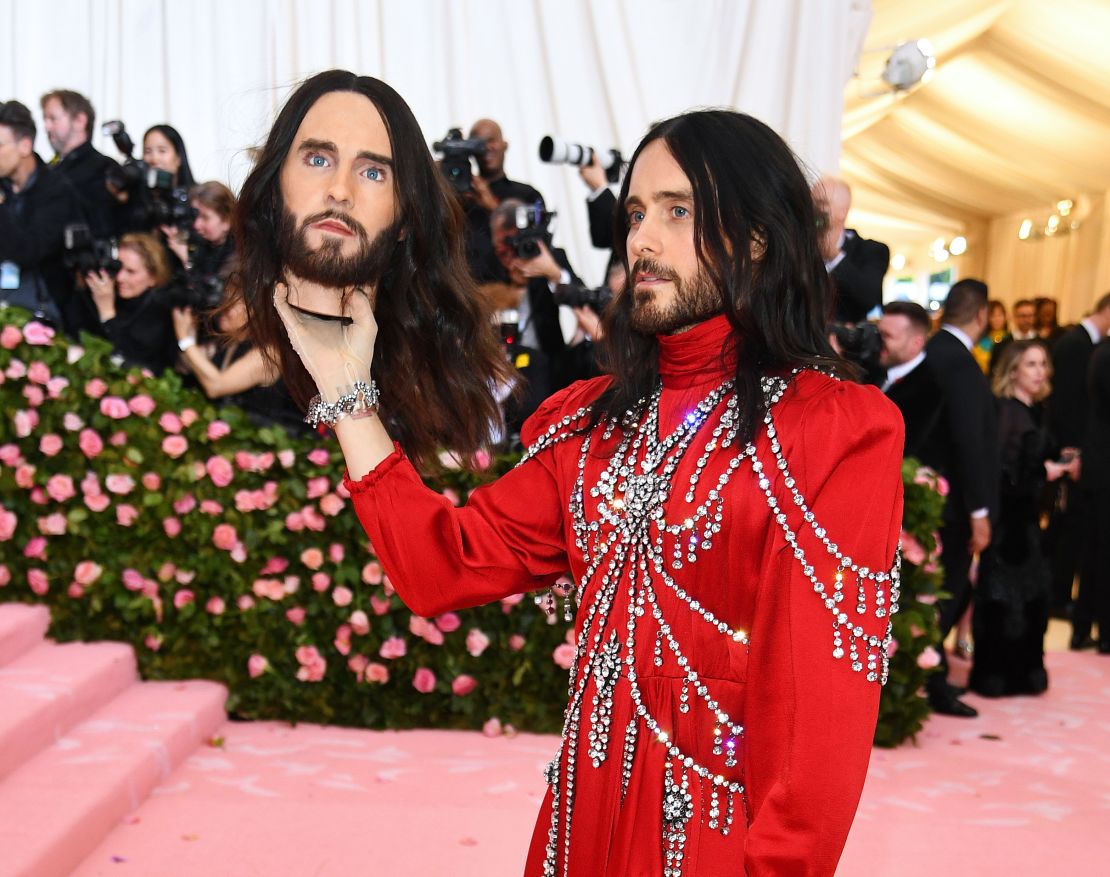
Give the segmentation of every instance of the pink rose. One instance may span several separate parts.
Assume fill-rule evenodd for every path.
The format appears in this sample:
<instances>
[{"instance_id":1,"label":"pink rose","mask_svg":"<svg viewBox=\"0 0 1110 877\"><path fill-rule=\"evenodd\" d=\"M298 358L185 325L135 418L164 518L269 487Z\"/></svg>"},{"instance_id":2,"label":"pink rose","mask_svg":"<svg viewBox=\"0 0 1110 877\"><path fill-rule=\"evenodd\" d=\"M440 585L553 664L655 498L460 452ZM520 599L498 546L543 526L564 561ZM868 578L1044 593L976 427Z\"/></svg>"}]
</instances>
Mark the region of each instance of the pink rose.
<instances>
[{"instance_id":1,"label":"pink rose","mask_svg":"<svg viewBox=\"0 0 1110 877\"><path fill-rule=\"evenodd\" d=\"M351 646L350 639L351 629L349 625L343 624L337 630L333 643L336 650L341 654L345 656L349 654Z\"/></svg>"},{"instance_id":2,"label":"pink rose","mask_svg":"<svg viewBox=\"0 0 1110 877\"><path fill-rule=\"evenodd\" d=\"M85 506L90 510L98 513L104 511L110 505L111 501L109 497L103 494L89 494L84 497Z\"/></svg>"},{"instance_id":3,"label":"pink rose","mask_svg":"<svg viewBox=\"0 0 1110 877\"><path fill-rule=\"evenodd\" d=\"M474 463L477 469L484 470L490 466L492 462L492 458L488 451L480 450L474 454Z\"/></svg>"},{"instance_id":4,"label":"pink rose","mask_svg":"<svg viewBox=\"0 0 1110 877\"><path fill-rule=\"evenodd\" d=\"M237 530L232 525L225 523L221 523L215 527L212 539L214 546L220 550L229 551L233 548L238 540Z\"/></svg>"},{"instance_id":5,"label":"pink rose","mask_svg":"<svg viewBox=\"0 0 1110 877\"><path fill-rule=\"evenodd\" d=\"M231 463L225 458L221 456L216 455L209 458L205 466L207 472L214 484L219 487L225 487L229 485L233 479L234 475L234 470Z\"/></svg>"},{"instance_id":6,"label":"pink rose","mask_svg":"<svg viewBox=\"0 0 1110 877\"><path fill-rule=\"evenodd\" d=\"M78 582L71 582L67 589L67 595L74 599L79 599L84 596L85 590Z\"/></svg>"},{"instance_id":7,"label":"pink rose","mask_svg":"<svg viewBox=\"0 0 1110 877\"><path fill-rule=\"evenodd\" d=\"M13 350L22 342L23 338L22 333L18 327L9 324L4 326L0 334L0 347L9 350Z\"/></svg>"},{"instance_id":8,"label":"pink rose","mask_svg":"<svg viewBox=\"0 0 1110 877\"><path fill-rule=\"evenodd\" d=\"M135 415L145 418L150 416L156 408L156 404L152 398L145 394L141 394L132 397L128 402L128 406Z\"/></svg>"},{"instance_id":9,"label":"pink rose","mask_svg":"<svg viewBox=\"0 0 1110 877\"><path fill-rule=\"evenodd\" d=\"M278 459L281 465L285 468L289 468L295 463L295 453L290 449L283 449L278 452Z\"/></svg>"},{"instance_id":10,"label":"pink rose","mask_svg":"<svg viewBox=\"0 0 1110 877\"><path fill-rule=\"evenodd\" d=\"M46 384L49 380L51 376L50 369L45 363L40 360L36 360L29 365L27 372L27 377L29 381L40 384Z\"/></svg>"},{"instance_id":11,"label":"pink rose","mask_svg":"<svg viewBox=\"0 0 1110 877\"><path fill-rule=\"evenodd\" d=\"M85 456L90 459L94 458L100 454L103 450L104 444L98 433L88 427L80 431L78 443L80 449Z\"/></svg>"},{"instance_id":12,"label":"pink rose","mask_svg":"<svg viewBox=\"0 0 1110 877\"><path fill-rule=\"evenodd\" d=\"M180 520L175 517L171 516L163 519L162 523L165 534L170 538L174 538L180 534L182 528Z\"/></svg>"},{"instance_id":13,"label":"pink rose","mask_svg":"<svg viewBox=\"0 0 1110 877\"><path fill-rule=\"evenodd\" d=\"M19 380L26 376L27 369L25 364L20 360L16 359L12 359L4 373L8 379Z\"/></svg>"},{"instance_id":14,"label":"pink rose","mask_svg":"<svg viewBox=\"0 0 1110 877\"><path fill-rule=\"evenodd\" d=\"M35 466L24 464L17 467L15 474L15 479L17 486L23 489L31 489L34 485L34 477L37 470Z\"/></svg>"},{"instance_id":15,"label":"pink rose","mask_svg":"<svg viewBox=\"0 0 1110 877\"><path fill-rule=\"evenodd\" d=\"M55 330L36 321L31 321L26 324L23 329L24 340L30 345L41 346L48 345L55 334Z\"/></svg>"},{"instance_id":16,"label":"pink rose","mask_svg":"<svg viewBox=\"0 0 1110 877\"><path fill-rule=\"evenodd\" d=\"M902 551L903 557L906 561L915 565L920 565L926 558L926 553L924 549L912 534L904 530L901 534Z\"/></svg>"},{"instance_id":17,"label":"pink rose","mask_svg":"<svg viewBox=\"0 0 1110 877\"><path fill-rule=\"evenodd\" d=\"M326 521L324 517L318 513L315 507L310 505L303 508L301 512L306 527L311 530L317 532L323 531L326 526Z\"/></svg>"},{"instance_id":18,"label":"pink rose","mask_svg":"<svg viewBox=\"0 0 1110 877\"><path fill-rule=\"evenodd\" d=\"M248 668L248 672L251 678L256 678L260 676L269 669L269 662L263 655L255 653L250 656L247 663Z\"/></svg>"},{"instance_id":19,"label":"pink rose","mask_svg":"<svg viewBox=\"0 0 1110 877\"><path fill-rule=\"evenodd\" d=\"M351 615L349 621L353 631L357 635L366 635L370 629L369 619L364 610L356 610Z\"/></svg>"},{"instance_id":20,"label":"pink rose","mask_svg":"<svg viewBox=\"0 0 1110 877\"><path fill-rule=\"evenodd\" d=\"M466 648L469 654L474 657L478 657L488 648L490 641L488 637L478 628L472 628L468 633L466 639Z\"/></svg>"},{"instance_id":21,"label":"pink rose","mask_svg":"<svg viewBox=\"0 0 1110 877\"><path fill-rule=\"evenodd\" d=\"M434 689L436 684L436 677L433 671L424 667L417 669L414 675L412 684L417 691L423 694L431 693Z\"/></svg>"},{"instance_id":22,"label":"pink rose","mask_svg":"<svg viewBox=\"0 0 1110 877\"><path fill-rule=\"evenodd\" d=\"M159 634L149 634L144 638L144 643L147 648L152 651L159 651L163 641L163 637Z\"/></svg>"},{"instance_id":23,"label":"pink rose","mask_svg":"<svg viewBox=\"0 0 1110 877\"><path fill-rule=\"evenodd\" d=\"M322 497L319 504L321 512L326 516L333 517L339 514L343 509L345 504L343 500L333 493L329 493Z\"/></svg>"},{"instance_id":24,"label":"pink rose","mask_svg":"<svg viewBox=\"0 0 1110 877\"><path fill-rule=\"evenodd\" d=\"M288 559L281 557L274 557L269 559L265 565L260 571L260 575L279 574L285 572L289 565Z\"/></svg>"},{"instance_id":25,"label":"pink rose","mask_svg":"<svg viewBox=\"0 0 1110 877\"><path fill-rule=\"evenodd\" d=\"M39 518L37 523L40 532L47 536L54 536L65 535L67 528L67 520L65 516L59 513L54 513L43 518Z\"/></svg>"},{"instance_id":26,"label":"pink rose","mask_svg":"<svg viewBox=\"0 0 1110 877\"><path fill-rule=\"evenodd\" d=\"M48 395L52 399L58 399L61 395L62 391L69 386L69 380L60 376L55 376L50 379L46 385Z\"/></svg>"},{"instance_id":27,"label":"pink rose","mask_svg":"<svg viewBox=\"0 0 1110 877\"><path fill-rule=\"evenodd\" d=\"M27 580L30 588L37 596L43 596L49 591L49 580L44 570L37 568L30 568L27 573Z\"/></svg>"},{"instance_id":28,"label":"pink rose","mask_svg":"<svg viewBox=\"0 0 1110 877\"><path fill-rule=\"evenodd\" d=\"M198 416L197 412L191 408L187 408L182 410L180 417L185 427L189 427L197 420Z\"/></svg>"},{"instance_id":29,"label":"pink rose","mask_svg":"<svg viewBox=\"0 0 1110 877\"><path fill-rule=\"evenodd\" d=\"M41 406L45 400L45 395L43 391L40 387L33 385L26 385L22 391L23 395L33 409Z\"/></svg>"},{"instance_id":30,"label":"pink rose","mask_svg":"<svg viewBox=\"0 0 1110 877\"><path fill-rule=\"evenodd\" d=\"M365 681L383 684L389 682L389 670L385 665L375 662L371 662L366 665L365 672Z\"/></svg>"},{"instance_id":31,"label":"pink rose","mask_svg":"<svg viewBox=\"0 0 1110 877\"><path fill-rule=\"evenodd\" d=\"M326 466L330 460L330 455L324 448L315 448L307 454L307 458L313 465L320 466Z\"/></svg>"},{"instance_id":32,"label":"pink rose","mask_svg":"<svg viewBox=\"0 0 1110 877\"><path fill-rule=\"evenodd\" d=\"M314 570L318 569L322 566L324 559L323 553L317 548L307 548L301 553L300 560L307 568Z\"/></svg>"},{"instance_id":33,"label":"pink rose","mask_svg":"<svg viewBox=\"0 0 1110 877\"><path fill-rule=\"evenodd\" d=\"M888 658L892 658L897 651L899 644L895 638L891 637L885 648L885 653Z\"/></svg>"},{"instance_id":34,"label":"pink rose","mask_svg":"<svg viewBox=\"0 0 1110 877\"><path fill-rule=\"evenodd\" d=\"M46 491L50 498L57 502L65 502L74 497L76 493L73 481L70 476L62 474L58 474L51 477L46 484Z\"/></svg>"},{"instance_id":35,"label":"pink rose","mask_svg":"<svg viewBox=\"0 0 1110 877\"><path fill-rule=\"evenodd\" d=\"M382 569L380 565L377 561L371 561L364 565L361 575L363 582L369 585L375 585L382 583Z\"/></svg>"},{"instance_id":36,"label":"pink rose","mask_svg":"<svg viewBox=\"0 0 1110 877\"><path fill-rule=\"evenodd\" d=\"M331 563L337 564L341 564L345 557L345 548L339 543L333 543L329 545L328 552L328 558Z\"/></svg>"},{"instance_id":37,"label":"pink rose","mask_svg":"<svg viewBox=\"0 0 1110 877\"><path fill-rule=\"evenodd\" d=\"M515 652L520 651L524 648L526 641L522 635L518 634L513 634L508 641L509 649Z\"/></svg>"},{"instance_id":38,"label":"pink rose","mask_svg":"<svg viewBox=\"0 0 1110 877\"><path fill-rule=\"evenodd\" d=\"M54 433L49 433L40 438L39 451L48 457L52 457L56 455L62 450L64 443L61 437Z\"/></svg>"},{"instance_id":39,"label":"pink rose","mask_svg":"<svg viewBox=\"0 0 1110 877\"><path fill-rule=\"evenodd\" d=\"M116 508L117 523L122 526L127 527L131 526L138 517L139 513L138 509L129 504L119 504Z\"/></svg>"},{"instance_id":40,"label":"pink rose","mask_svg":"<svg viewBox=\"0 0 1110 877\"><path fill-rule=\"evenodd\" d=\"M229 425L225 422L221 420L215 420L208 424L207 431L207 436L210 441L215 441L228 435L231 430Z\"/></svg>"},{"instance_id":41,"label":"pink rose","mask_svg":"<svg viewBox=\"0 0 1110 877\"><path fill-rule=\"evenodd\" d=\"M26 545L23 552L24 556L31 559L35 559L46 560L46 553L47 541L45 537L38 536L30 539Z\"/></svg>"},{"instance_id":42,"label":"pink rose","mask_svg":"<svg viewBox=\"0 0 1110 877\"><path fill-rule=\"evenodd\" d=\"M180 610L186 606L194 602L195 596L194 591L187 589L180 589L175 592L173 599L173 604L176 609Z\"/></svg>"},{"instance_id":43,"label":"pink rose","mask_svg":"<svg viewBox=\"0 0 1110 877\"><path fill-rule=\"evenodd\" d=\"M271 578L259 578L254 581L252 585L252 589L255 595L276 601L282 600L286 595L284 587L280 580Z\"/></svg>"},{"instance_id":44,"label":"pink rose","mask_svg":"<svg viewBox=\"0 0 1110 877\"><path fill-rule=\"evenodd\" d=\"M287 620L294 625L299 626L303 624L306 616L306 610L302 607L290 607L285 613Z\"/></svg>"},{"instance_id":45,"label":"pink rose","mask_svg":"<svg viewBox=\"0 0 1110 877\"><path fill-rule=\"evenodd\" d=\"M199 504L199 510L202 514L206 514L212 516L217 516L222 514L223 509L221 504L215 500L205 499Z\"/></svg>"},{"instance_id":46,"label":"pink rose","mask_svg":"<svg viewBox=\"0 0 1110 877\"><path fill-rule=\"evenodd\" d=\"M180 418L176 413L166 411L159 418L159 425L166 433L176 434L181 432L183 425Z\"/></svg>"},{"instance_id":47,"label":"pink rose","mask_svg":"<svg viewBox=\"0 0 1110 877\"><path fill-rule=\"evenodd\" d=\"M331 577L325 573L321 572L315 572L311 578L312 588L317 592L324 592L330 587L331 581Z\"/></svg>"},{"instance_id":48,"label":"pink rose","mask_svg":"<svg viewBox=\"0 0 1110 877\"><path fill-rule=\"evenodd\" d=\"M333 602L340 607L346 607L353 601L353 593L347 588L343 586L338 586L333 590L332 595Z\"/></svg>"},{"instance_id":49,"label":"pink rose","mask_svg":"<svg viewBox=\"0 0 1110 877\"><path fill-rule=\"evenodd\" d=\"M121 398L117 396L107 396L100 400L100 412L107 417L118 420L123 419L129 416L131 412L126 402Z\"/></svg>"},{"instance_id":50,"label":"pink rose","mask_svg":"<svg viewBox=\"0 0 1110 877\"><path fill-rule=\"evenodd\" d=\"M438 646L443 645L445 638L443 633L435 625L428 623L425 627L421 635L425 641L432 645Z\"/></svg>"},{"instance_id":51,"label":"pink rose","mask_svg":"<svg viewBox=\"0 0 1110 877\"><path fill-rule=\"evenodd\" d=\"M117 447L122 447L128 443L128 434L122 430L112 433L108 440L110 445Z\"/></svg>"},{"instance_id":52,"label":"pink rose","mask_svg":"<svg viewBox=\"0 0 1110 877\"><path fill-rule=\"evenodd\" d=\"M176 459L183 455L188 449L188 441L184 436L173 434L165 437L162 443L162 449L165 454L172 459Z\"/></svg>"},{"instance_id":53,"label":"pink rose","mask_svg":"<svg viewBox=\"0 0 1110 877\"><path fill-rule=\"evenodd\" d=\"M253 608L256 605L253 597L244 593L238 597L236 601L237 606L240 612L246 612Z\"/></svg>"},{"instance_id":54,"label":"pink rose","mask_svg":"<svg viewBox=\"0 0 1110 877\"><path fill-rule=\"evenodd\" d=\"M22 457L19 447L13 443L8 443L0 446L0 464L10 467L14 467L21 461Z\"/></svg>"},{"instance_id":55,"label":"pink rose","mask_svg":"<svg viewBox=\"0 0 1110 877\"><path fill-rule=\"evenodd\" d=\"M167 582L175 577L178 570L174 564L170 562L164 562L159 568L156 574L157 578L163 582Z\"/></svg>"},{"instance_id":56,"label":"pink rose","mask_svg":"<svg viewBox=\"0 0 1110 877\"><path fill-rule=\"evenodd\" d=\"M0 506L0 542L9 541L14 534L18 521L17 514Z\"/></svg>"},{"instance_id":57,"label":"pink rose","mask_svg":"<svg viewBox=\"0 0 1110 877\"><path fill-rule=\"evenodd\" d=\"M83 427L84 423L80 416L72 412L66 412L63 417L63 427L70 432L77 432Z\"/></svg>"},{"instance_id":58,"label":"pink rose","mask_svg":"<svg viewBox=\"0 0 1110 877\"><path fill-rule=\"evenodd\" d=\"M145 587L145 580L138 571L131 568L125 568L121 576L122 583L126 589L137 592L142 591Z\"/></svg>"},{"instance_id":59,"label":"pink rose","mask_svg":"<svg viewBox=\"0 0 1110 877\"><path fill-rule=\"evenodd\" d=\"M146 472L141 478L141 482L144 488L149 491L157 491L162 484L160 475L154 472Z\"/></svg>"},{"instance_id":60,"label":"pink rose","mask_svg":"<svg viewBox=\"0 0 1110 877\"><path fill-rule=\"evenodd\" d=\"M187 514L197 507L196 498L191 494L187 494L174 502L173 507L176 514L181 515Z\"/></svg>"},{"instance_id":61,"label":"pink rose","mask_svg":"<svg viewBox=\"0 0 1110 877\"><path fill-rule=\"evenodd\" d=\"M291 512L286 516L285 523L285 528L293 532L302 532L305 528L303 515L299 512Z\"/></svg>"},{"instance_id":62,"label":"pink rose","mask_svg":"<svg viewBox=\"0 0 1110 877\"><path fill-rule=\"evenodd\" d=\"M93 378L85 385L85 394L92 399L100 399L107 391L108 387L106 383L99 378Z\"/></svg>"},{"instance_id":63,"label":"pink rose","mask_svg":"<svg viewBox=\"0 0 1110 877\"><path fill-rule=\"evenodd\" d=\"M563 669L569 670L572 665L576 655L576 649L573 645L566 643L561 643L554 651L552 656L555 663Z\"/></svg>"},{"instance_id":64,"label":"pink rose","mask_svg":"<svg viewBox=\"0 0 1110 877\"><path fill-rule=\"evenodd\" d=\"M372 595L370 599L372 610L376 616L384 616L389 612L392 606L392 601L386 597L380 597L376 595Z\"/></svg>"},{"instance_id":65,"label":"pink rose","mask_svg":"<svg viewBox=\"0 0 1110 877\"><path fill-rule=\"evenodd\" d=\"M482 731L483 735L490 738L502 736L502 726L500 720L496 717L492 717L483 724Z\"/></svg>"},{"instance_id":66,"label":"pink rose","mask_svg":"<svg viewBox=\"0 0 1110 877\"><path fill-rule=\"evenodd\" d=\"M322 496L330 490L331 486L330 480L324 476L309 479L306 486L306 494L307 498L312 499L318 498Z\"/></svg>"},{"instance_id":67,"label":"pink rose","mask_svg":"<svg viewBox=\"0 0 1110 877\"><path fill-rule=\"evenodd\" d=\"M296 651L295 655L298 662L301 666L297 673L297 678L302 681L308 681L315 682L323 679L326 669L326 662L315 646L301 646Z\"/></svg>"},{"instance_id":68,"label":"pink rose","mask_svg":"<svg viewBox=\"0 0 1110 877\"><path fill-rule=\"evenodd\" d=\"M15 413L13 420L16 436L20 438L27 438L32 433L39 423L39 416L37 412L33 410L20 410Z\"/></svg>"},{"instance_id":69,"label":"pink rose","mask_svg":"<svg viewBox=\"0 0 1110 877\"><path fill-rule=\"evenodd\" d=\"M938 475L936 482L936 492L942 497L946 497L949 493L950 488L949 483L944 477Z\"/></svg>"},{"instance_id":70,"label":"pink rose","mask_svg":"<svg viewBox=\"0 0 1110 877\"><path fill-rule=\"evenodd\" d=\"M936 668L940 663L940 657L939 652L931 645L925 647L918 657L916 662L919 667L926 670Z\"/></svg>"},{"instance_id":71,"label":"pink rose","mask_svg":"<svg viewBox=\"0 0 1110 877\"><path fill-rule=\"evenodd\" d=\"M6 565L0 564L0 587L5 587L11 582L11 574L9 569Z\"/></svg>"},{"instance_id":72,"label":"pink rose","mask_svg":"<svg viewBox=\"0 0 1110 877\"><path fill-rule=\"evenodd\" d=\"M434 620L436 625L443 633L450 633L459 629L461 622L458 616L454 612L449 612L441 615Z\"/></svg>"},{"instance_id":73,"label":"pink rose","mask_svg":"<svg viewBox=\"0 0 1110 877\"><path fill-rule=\"evenodd\" d=\"M48 503L48 499L43 488L36 486L30 490L30 501L37 505L45 505Z\"/></svg>"},{"instance_id":74,"label":"pink rose","mask_svg":"<svg viewBox=\"0 0 1110 877\"><path fill-rule=\"evenodd\" d=\"M471 676L465 674L461 674L454 679L451 686L453 694L460 697L465 696L472 692L477 686L477 681Z\"/></svg>"},{"instance_id":75,"label":"pink rose","mask_svg":"<svg viewBox=\"0 0 1110 877\"><path fill-rule=\"evenodd\" d=\"M94 561L86 560L78 563L75 568L74 575L74 580L79 584L83 586L88 586L94 583L102 573L104 569Z\"/></svg>"},{"instance_id":76,"label":"pink rose","mask_svg":"<svg viewBox=\"0 0 1110 877\"><path fill-rule=\"evenodd\" d=\"M105 486L109 492L119 495L125 495L129 493L134 489L135 483L131 476L117 473L108 475L105 480Z\"/></svg>"},{"instance_id":77,"label":"pink rose","mask_svg":"<svg viewBox=\"0 0 1110 877\"><path fill-rule=\"evenodd\" d=\"M394 636L386 639L382 644L379 650L380 657L387 659L398 659L404 657L407 651L404 639Z\"/></svg>"}]
</instances>

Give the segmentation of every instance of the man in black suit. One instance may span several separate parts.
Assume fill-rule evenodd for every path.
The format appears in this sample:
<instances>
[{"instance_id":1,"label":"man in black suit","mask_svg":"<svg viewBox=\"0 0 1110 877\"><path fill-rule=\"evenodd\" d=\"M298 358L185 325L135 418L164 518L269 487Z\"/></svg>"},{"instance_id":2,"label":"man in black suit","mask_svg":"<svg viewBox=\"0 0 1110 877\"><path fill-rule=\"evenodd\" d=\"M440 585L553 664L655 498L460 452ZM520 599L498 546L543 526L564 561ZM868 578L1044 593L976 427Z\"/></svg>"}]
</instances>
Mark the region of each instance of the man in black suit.
<instances>
[{"instance_id":1,"label":"man in black suit","mask_svg":"<svg viewBox=\"0 0 1110 877\"><path fill-rule=\"evenodd\" d=\"M1102 340L1091 356L1089 375L1090 408L1083 445L1081 485L1085 495L1086 515L1086 543L1073 631L1073 639L1078 633L1089 639L1092 617L1098 624L1098 652L1110 655L1110 522L1110 340Z\"/></svg>"},{"instance_id":2,"label":"man in black suit","mask_svg":"<svg viewBox=\"0 0 1110 877\"><path fill-rule=\"evenodd\" d=\"M902 413L905 426L904 456L916 458L924 464L939 471L943 464L944 405L941 390L931 370L925 366L926 357L925 346L931 326L928 312L918 304L906 301L895 301L886 305L878 324L881 339L880 364L887 370L881 388Z\"/></svg>"},{"instance_id":3,"label":"man in black suit","mask_svg":"<svg viewBox=\"0 0 1110 877\"><path fill-rule=\"evenodd\" d=\"M996 366L1001 360L1003 352L1009 344L1016 340L1031 340L1038 337L1036 329L1036 306L1034 301L1030 299L1020 299L1014 303L1011 313L1013 328L996 343L991 350L990 371L992 376Z\"/></svg>"},{"instance_id":4,"label":"man in black suit","mask_svg":"<svg viewBox=\"0 0 1110 877\"><path fill-rule=\"evenodd\" d=\"M1110 333L1110 292L1096 302L1092 313L1078 324L1064 331L1052 349L1053 375L1052 379L1053 391L1048 401L1049 422L1053 437L1061 449L1062 456L1069 457L1079 453L1085 436L1089 403L1088 375L1091 358L1096 346ZM1085 527L1084 491L1069 482L1062 482L1046 536L1053 562L1052 607L1054 615L1064 617L1071 602L1074 580L1083 550ZM1085 621L1080 617L1072 642L1072 648L1081 648L1089 644L1090 614Z\"/></svg>"},{"instance_id":5,"label":"man in black suit","mask_svg":"<svg viewBox=\"0 0 1110 877\"><path fill-rule=\"evenodd\" d=\"M110 194L105 183L105 176L109 169L117 166L116 162L96 150L90 141L94 128L95 112L89 100L77 92L66 90L55 90L43 95L40 102L43 114L45 132L56 154L51 166L57 172L67 178L79 195L91 233L95 238L105 238L117 235L120 205Z\"/></svg>"},{"instance_id":6,"label":"man in black suit","mask_svg":"<svg viewBox=\"0 0 1110 877\"><path fill-rule=\"evenodd\" d=\"M856 231L845 227L851 204L851 193L847 184L836 178L827 176L821 178L813 188L812 192L819 219L824 225L819 241L823 259L835 289L833 320L839 323L858 323L865 320L869 312L882 304L882 282L891 260L888 245L859 236Z\"/></svg>"},{"instance_id":7,"label":"man in black suit","mask_svg":"<svg viewBox=\"0 0 1110 877\"><path fill-rule=\"evenodd\" d=\"M587 207L591 242L594 247L601 249L611 249L613 245L613 234L614 216L616 209L616 197L609 187L609 181L605 171L595 153L592 163L579 167L579 175L591 190L587 198Z\"/></svg>"},{"instance_id":8,"label":"man in black suit","mask_svg":"<svg viewBox=\"0 0 1110 877\"><path fill-rule=\"evenodd\" d=\"M973 717L976 711L957 699L955 692L947 683L943 641L968 606L971 595L969 573L972 557L989 546L991 539L991 514L997 511L999 463L995 401L985 377L970 350L987 327L988 286L980 280L963 279L952 286L947 299L941 329L925 344L926 362L943 393L945 405L943 462L936 468L950 483L940 535L943 544L941 560L945 573L944 589L950 596L938 602L942 670L931 677L927 685L930 703L935 711L951 715Z\"/></svg>"}]
</instances>

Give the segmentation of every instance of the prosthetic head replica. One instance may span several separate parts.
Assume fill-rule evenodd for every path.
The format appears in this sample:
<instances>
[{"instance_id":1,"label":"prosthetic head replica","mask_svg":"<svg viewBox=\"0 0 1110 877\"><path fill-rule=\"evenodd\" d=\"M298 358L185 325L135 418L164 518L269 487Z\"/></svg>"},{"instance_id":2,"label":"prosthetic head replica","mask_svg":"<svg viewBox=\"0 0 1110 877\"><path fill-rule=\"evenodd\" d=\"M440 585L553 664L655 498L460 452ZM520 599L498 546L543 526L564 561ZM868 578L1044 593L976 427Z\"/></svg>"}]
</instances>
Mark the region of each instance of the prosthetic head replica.
<instances>
[{"instance_id":1,"label":"prosthetic head replica","mask_svg":"<svg viewBox=\"0 0 1110 877\"><path fill-rule=\"evenodd\" d=\"M370 295L378 328L371 371L380 388L382 417L411 458L428 461L438 444L465 453L487 444L500 416L491 389L507 376L507 367L471 279L465 258L462 213L436 166L411 109L388 84L373 78L333 69L303 81L283 106L243 187L232 226L240 251L240 293L251 339L276 364L295 399L302 404L317 391L287 337L272 300L275 286L284 282L308 290L290 304L315 313L342 319L347 299L356 287Z\"/></svg>"}]
</instances>

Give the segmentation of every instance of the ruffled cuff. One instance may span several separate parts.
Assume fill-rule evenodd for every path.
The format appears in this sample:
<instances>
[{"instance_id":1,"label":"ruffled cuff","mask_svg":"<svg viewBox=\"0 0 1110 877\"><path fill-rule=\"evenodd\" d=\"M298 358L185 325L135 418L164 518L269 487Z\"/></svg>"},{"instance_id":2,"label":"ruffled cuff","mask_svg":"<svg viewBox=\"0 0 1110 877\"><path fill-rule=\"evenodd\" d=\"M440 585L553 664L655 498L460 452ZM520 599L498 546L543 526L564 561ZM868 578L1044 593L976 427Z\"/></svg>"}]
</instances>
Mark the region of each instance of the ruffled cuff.
<instances>
[{"instance_id":1,"label":"ruffled cuff","mask_svg":"<svg viewBox=\"0 0 1110 877\"><path fill-rule=\"evenodd\" d=\"M386 477L396 466L406 459L400 445L394 440L394 451L356 482L351 479L348 471L344 470L343 484L352 496L362 493L368 493L376 487L379 481Z\"/></svg>"}]
</instances>

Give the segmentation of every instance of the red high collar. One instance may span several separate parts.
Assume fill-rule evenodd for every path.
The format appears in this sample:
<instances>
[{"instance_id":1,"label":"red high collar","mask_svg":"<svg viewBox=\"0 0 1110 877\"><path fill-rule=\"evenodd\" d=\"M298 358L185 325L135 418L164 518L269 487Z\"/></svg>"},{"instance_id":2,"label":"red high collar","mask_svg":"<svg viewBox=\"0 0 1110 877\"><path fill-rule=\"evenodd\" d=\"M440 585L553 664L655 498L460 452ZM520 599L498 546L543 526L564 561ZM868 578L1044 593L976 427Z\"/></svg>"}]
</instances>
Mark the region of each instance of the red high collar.
<instances>
[{"instance_id":1,"label":"red high collar","mask_svg":"<svg viewBox=\"0 0 1110 877\"><path fill-rule=\"evenodd\" d=\"M737 336L727 317L722 314L711 318L680 334L657 336L659 347L658 367L664 388L681 390L708 385L717 385L735 374L737 362Z\"/></svg>"}]
</instances>

